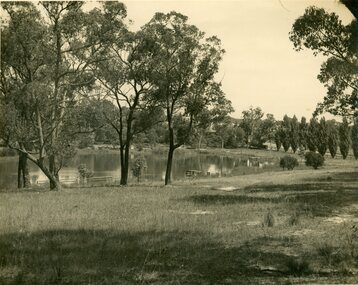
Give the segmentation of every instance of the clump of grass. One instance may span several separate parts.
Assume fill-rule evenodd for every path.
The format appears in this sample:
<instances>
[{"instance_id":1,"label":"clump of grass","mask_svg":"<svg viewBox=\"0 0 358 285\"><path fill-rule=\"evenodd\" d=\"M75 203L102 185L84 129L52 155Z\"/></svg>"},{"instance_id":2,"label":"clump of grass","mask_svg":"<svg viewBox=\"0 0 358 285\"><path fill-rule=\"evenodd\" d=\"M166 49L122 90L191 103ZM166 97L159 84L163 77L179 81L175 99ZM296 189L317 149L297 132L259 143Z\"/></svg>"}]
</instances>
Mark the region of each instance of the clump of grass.
<instances>
[{"instance_id":1,"label":"clump of grass","mask_svg":"<svg viewBox=\"0 0 358 285\"><path fill-rule=\"evenodd\" d=\"M286 266L289 274L296 276L302 276L308 274L312 272L309 262L306 259L302 258L297 259L293 258L287 259Z\"/></svg>"},{"instance_id":2,"label":"clump of grass","mask_svg":"<svg viewBox=\"0 0 358 285\"><path fill-rule=\"evenodd\" d=\"M317 247L317 252L319 256L323 257L326 263L329 265L332 263L332 259L334 254L334 247L330 244L326 242L321 244Z\"/></svg>"},{"instance_id":3,"label":"clump of grass","mask_svg":"<svg viewBox=\"0 0 358 285\"><path fill-rule=\"evenodd\" d=\"M273 227L275 223L275 219L271 211L272 210L268 210L268 211L264 216L263 224L261 224L265 227Z\"/></svg>"},{"instance_id":4,"label":"clump of grass","mask_svg":"<svg viewBox=\"0 0 358 285\"><path fill-rule=\"evenodd\" d=\"M288 225L290 226L294 226L300 224L300 214L296 211L295 211L289 216L288 221Z\"/></svg>"}]
</instances>

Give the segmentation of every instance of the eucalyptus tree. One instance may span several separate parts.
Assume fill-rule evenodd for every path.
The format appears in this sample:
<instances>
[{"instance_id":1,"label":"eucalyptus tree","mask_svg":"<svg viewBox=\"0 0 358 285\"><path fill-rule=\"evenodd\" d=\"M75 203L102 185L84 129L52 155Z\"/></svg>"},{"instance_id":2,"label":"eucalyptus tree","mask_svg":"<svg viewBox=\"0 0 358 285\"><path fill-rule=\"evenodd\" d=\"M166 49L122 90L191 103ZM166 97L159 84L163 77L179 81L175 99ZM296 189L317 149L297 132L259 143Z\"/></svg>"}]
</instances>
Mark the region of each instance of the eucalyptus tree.
<instances>
[{"instance_id":1,"label":"eucalyptus tree","mask_svg":"<svg viewBox=\"0 0 358 285\"><path fill-rule=\"evenodd\" d=\"M99 10L97 19L102 26L108 26L111 32L111 36L102 45L99 55L101 60L92 65L96 78L105 91L107 99L115 102L116 109L111 112L104 112L106 119L116 132L119 140L121 172L121 176L120 185L127 185L128 181L130 151L130 147L134 137L138 134L147 130L156 123L162 120L161 116L162 112L152 95L155 89L149 75L153 68L154 64L152 53L152 47L146 40L145 31L130 32L122 21L124 11L124 6L118 3L105 2L103 5L104 9L102 13ZM117 14L121 10L123 14Z\"/></svg>"},{"instance_id":2,"label":"eucalyptus tree","mask_svg":"<svg viewBox=\"0 0 358 285\"><path fill-rule=\"evenodd\" d=\"M326 61L322 63L318 78L327 89L327 94L322 102L317 106L316 113L329 112L335 115L352 115L358 107L358 39L357 20L355 19L345 26L336 14L327 12L323 9L315 7L308 7L303 16L299 17L293 25L290 35L290 39L293 43L296 50L299 51L305 48L311 49L315 56L320 54L328 57ZM350 1L343 1L352 12L356 11L357 5Z\"/></svg>"},{"instance_id":3,"label":"eucalyptus tree","mask_svg":"<svg viewBox=\"0 0 358 285\"><path fill-rule=\"evenodd\" d=\"M165 179L165 184L169 184L171 180L171 173L174 151L185 143L189 138L201 114L219 105L224 109L230 103L225 97L219 84L215 82L214 77L218 70L220 61L224 52L221 46L220 40L216 37L205 38L204 33L194 26L188 23L188 18L180 13L172 12L167 14L157 13L143 28L148 46L150 46L156 66L152 67L151 82L156 86L155 99L162 103L166 116L169 144L167 165Z\"/></svg>"},{"instance_id":4,"label":"eucalyptus tree","mask_svg":"<svg viewBox=\"0 0 358 285\"><path fill-rule=\"evenodd\" d=\"M21 86L20 91L26 102L25 108L28 112L28 122L36 137L33 141L36 152L32 153L14 136L15 132L8 132L13 137L8 139L12 146L23 153L40 168L49 179L51 190L57 190L61 188L59 181L59 171L65 157L73 155L73 137L67 130L68 126L64 124L66 116L78 100L78 91L90 88L94 82L88 66L94 59L90 56L97 51L96 46L101 41L93 42L88 40L89 29L90 15L80 10L84 2L46 2L40 3L40 8L26 2L3 2L2 6L9 16L9 20L4 29L10 31L1 35L7 44L2 45L4 64L8 69L6 80L12 80ZM14 101L13 105L19 114L22 105ZM38 12L41 8L43 13Z\"/></svg>"},{"instance_id":5,"label":"eucalyptus tree","mask_svg":"<svg viewBox=\"0 0 358 285\"><path fill-rule=\"evenodd\" d=\"M39 135L42 128L41 118L39 110L45 109L48 102L44 93L47 91L47 79L45 69L46 65L49 61L46 51L47 29L43 23L39 12L33 4L28 2L5 2L0 5L7 17L1 31L1 79L0 83L1 89L1 108L2 120L1 133L2 137L9 147L17 149L19 153L18 186L27 186L27 158L38 164L40 168L44 167L43 162L40 158L38 159L29 153L29 149L35 147L40 152L43 147L42 142L45 137ZM44 172L49 172L46 168ZM23 176L22 183L20 181Z\"/></svg>"},{"instance_id":6,"label":"eucalyptus tree","mask_svg":"<svg viewBox=\"0 0 358 285\"><path fill-rule=\"evenodd\" d=\"M250 107L249 110L244 110L242 113L242 120L240 124L240 126L245 132L245 137L246 143L247 145L251 145L252 140L255 133L259 127L261 123L261 119L263 118L264 114L260 107L255 107L257 108Z\"/></svg>"}]
</instances>

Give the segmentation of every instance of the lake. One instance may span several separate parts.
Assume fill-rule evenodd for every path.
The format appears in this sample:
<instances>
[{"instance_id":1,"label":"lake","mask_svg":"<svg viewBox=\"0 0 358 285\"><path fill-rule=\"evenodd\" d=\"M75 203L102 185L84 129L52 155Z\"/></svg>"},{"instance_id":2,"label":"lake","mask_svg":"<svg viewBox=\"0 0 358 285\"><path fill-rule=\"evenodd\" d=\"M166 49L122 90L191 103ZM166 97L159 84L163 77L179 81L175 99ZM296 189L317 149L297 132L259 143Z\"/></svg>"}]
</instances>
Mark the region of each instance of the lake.
<instances>
[{"instance_id":1,"label":"lake","mask_svg":"<svg viewBox=\"0 0 358 285\"><path fill-rule=\"evenodd\" d=\"M194 170L201 171L201 175L216 177L234 175L241 175L267 171L276 168L277 170L278 161L274 159L260 159L248 156L232 157L221 155L215 155L204 153L177 151L174 156L172 175L173 180L185 179L185 172L188 170ZM79 154L68 162L67 166L60 171L60 181L66 182L72 180L77 180L78 176L78 172L77 167L81 164L85 164L94 173L94 177L101 177L105 176L112 177L113 181L119 180L120 172L120 166L119 153L113 152L99 152L88 154ZM154 181L164 180L166 165L166 153L160 153L146 152L144 155L147 161L147 168L144 172L141 180ZM12 187L16 187L17 183L17 157L0 158L0 188ZM31 162L29 162L30 174L32 183L41 183L47 181L46 176ZM129 182L135 180L130 170L129 177ZM131 158L132 160L136 157L132 154Z\"/></svg>"}]
</instances>

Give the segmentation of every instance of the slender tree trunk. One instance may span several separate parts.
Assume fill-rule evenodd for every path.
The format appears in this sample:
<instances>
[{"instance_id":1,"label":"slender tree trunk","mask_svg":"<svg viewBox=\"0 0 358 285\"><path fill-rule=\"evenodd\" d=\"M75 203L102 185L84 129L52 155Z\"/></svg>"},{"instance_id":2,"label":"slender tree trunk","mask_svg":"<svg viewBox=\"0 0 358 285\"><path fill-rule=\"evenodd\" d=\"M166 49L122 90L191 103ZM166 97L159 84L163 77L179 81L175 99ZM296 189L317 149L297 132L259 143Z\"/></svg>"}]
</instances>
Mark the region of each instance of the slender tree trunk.
<instances>
[{"instance_id":1,"label":"slender tree trunk","mask_svg":"<svg viewBox=\"0 0 358 285\"><path fill-rule=\"evenodd\" d=\"M127 185L128 183L128 176L129 170L128 172L129 166L129 150L130 146L128 142L127 143L124 150L124 157L123 168L121 172L121 185Z\"/></svg>"},{"instance_id":2,"label":"slender tree trunk","mask_svg":"<svg viewBox=\"0 0 358 285\"><path fill-rule=\"evenodd\" d=\"M168 153L167 164L165 178L165 185L167 185L171 184L171 174L173 159L173 157L175 149L173 146L174 145L170 145Z\"/></svg>"},{"instance_id":3,"label":"slender tree trunk","mask_svg":"<svg viewBox=\"0 0 358 285\"><path fill-rule=\"evenodd\" d=\"M27 155L24 153L20 152L19 154L18 169L18 188L26 188L30 186L30 179L28 166Z\"/></svg>"},{"instance_id":4,"label":"slender tree trunk","mask_svg":"<svg viewBox=\"0 0 358 285\"><path fill-rule=\"evenodd\" d=\"M120 145L120 156L121 172L120 185L126 185L127 183L128 182L124 180L125 174L124 175L125 170L124 172L125 167L124 158L124 146L122 145Z\"/></svg>"}]
</instances>

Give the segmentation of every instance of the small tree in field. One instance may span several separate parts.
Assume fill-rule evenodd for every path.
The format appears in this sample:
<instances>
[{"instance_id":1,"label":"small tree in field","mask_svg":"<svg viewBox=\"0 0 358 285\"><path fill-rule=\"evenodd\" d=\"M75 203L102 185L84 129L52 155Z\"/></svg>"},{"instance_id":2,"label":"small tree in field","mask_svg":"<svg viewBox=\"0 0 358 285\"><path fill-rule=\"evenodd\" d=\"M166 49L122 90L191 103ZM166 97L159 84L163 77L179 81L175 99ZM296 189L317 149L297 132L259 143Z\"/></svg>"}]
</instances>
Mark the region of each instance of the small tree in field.
<instances>
[{"instance_id":1,"label":"small tree in field","mask_svg":"<svg viewBox=\"0 0 358 285\"><path fill-rule=\"evenodd\" d=\"M344 160L348 155L350 144L350 132L348 122L346 118L344 117L342 122L339 128L339 139L340 141L339 146L341 154Z\"/></svg>"},{"instance_id":2,"label":"small tree in field","mask_svg":"<svg viewBox=\"0 0 358 285\"><path fill-rule=\"evenodd\" d=\"M289 170L293 170L294 168L295 167L299 165L299 164L296 158L292 156L287 155L280 159L280 165L283 169L283 171L286 167Z\"/></svg>"},{"instance_id":3,"label":"small tree in field","mask_svg":"<svg viewBox=\"0 0 358 285\"><path fill-rule=\"evenodd\" d=\"M133 177L134 175L137 179L137 182L139 182L142 175L143 169L144 171L147 167L147 163L146 160L144 156L140 156L136 158L131 169L132 169Z\"/></svg>"},{"instance_id":4,"label":"small tree in field","mask_svg":"<svg viewBox=\"0 0 358 285\"><path fill-rule=\"evenodd\" d=\"M311 166L315 169L318 169L318 167L322 166L324 162L324 158L321 154L313 152L309 152L305 154L305 162L306 166Z\"/></svg>"}]
</instances>

